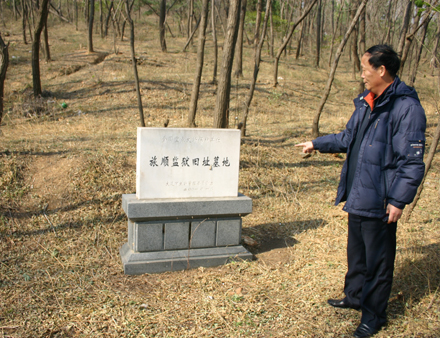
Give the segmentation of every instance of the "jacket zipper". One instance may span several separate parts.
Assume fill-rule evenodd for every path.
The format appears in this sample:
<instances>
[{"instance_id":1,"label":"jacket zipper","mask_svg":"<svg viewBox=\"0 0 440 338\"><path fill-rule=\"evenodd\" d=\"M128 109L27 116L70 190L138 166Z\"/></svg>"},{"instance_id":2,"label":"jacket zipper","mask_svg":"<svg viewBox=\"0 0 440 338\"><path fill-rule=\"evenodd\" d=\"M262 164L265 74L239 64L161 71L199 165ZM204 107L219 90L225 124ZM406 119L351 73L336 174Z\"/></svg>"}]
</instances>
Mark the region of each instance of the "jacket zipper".
<instances>
[{"instance_id":1,"label":"jacket zipper","mask_svg":"<svg viewBox=\"0 0 440 338\"><path fill-rule=\"evenodd\" d=\"M372 144L372 140L373 142L374 138L378 124L380 120L380 118L378 119L377 120L374 127L373 134L371 138L371 140L370 147Z\"/></svg>"}]
</instances>

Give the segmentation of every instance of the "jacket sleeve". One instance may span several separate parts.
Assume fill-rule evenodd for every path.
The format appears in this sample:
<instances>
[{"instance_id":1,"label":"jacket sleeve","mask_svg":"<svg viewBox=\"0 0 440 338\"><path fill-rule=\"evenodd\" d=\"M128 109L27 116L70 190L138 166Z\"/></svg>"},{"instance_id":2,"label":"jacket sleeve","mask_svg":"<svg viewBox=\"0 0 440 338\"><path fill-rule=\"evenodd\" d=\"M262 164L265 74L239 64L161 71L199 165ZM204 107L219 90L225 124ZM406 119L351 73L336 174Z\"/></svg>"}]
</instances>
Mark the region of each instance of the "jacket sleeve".
<instances>
[{"instance_id":1,"label":"jacket sleeve","mask_svg":"<svg viewBox=\"0 0 440 338\"><path fill-rule=\"evenodd\" d=\"M349 145L352 138L352 134L354 123L355 118L354 113L346 125L346 129L341 132L337 134L332 134L319 137L312 141L314 148L322 153L346 153Z\"/></svg>"},{"instance_id":2,"label":"jacket sleeve","mask_svg":"<svg viewBox=\"0 0 440 338\"><path fill-rule=\"evenodd\" d=\"M408 204L412 202L417 192L418 187L423 179L425 167L423 159L425 144L425 139L426 119L424 110L419 103L414 103L400 109L401 113L393 125L392 145L397 168L395 177L391 184L387 198L388 202L398 208L402 209Z\"/></svg>"}]
</instances>

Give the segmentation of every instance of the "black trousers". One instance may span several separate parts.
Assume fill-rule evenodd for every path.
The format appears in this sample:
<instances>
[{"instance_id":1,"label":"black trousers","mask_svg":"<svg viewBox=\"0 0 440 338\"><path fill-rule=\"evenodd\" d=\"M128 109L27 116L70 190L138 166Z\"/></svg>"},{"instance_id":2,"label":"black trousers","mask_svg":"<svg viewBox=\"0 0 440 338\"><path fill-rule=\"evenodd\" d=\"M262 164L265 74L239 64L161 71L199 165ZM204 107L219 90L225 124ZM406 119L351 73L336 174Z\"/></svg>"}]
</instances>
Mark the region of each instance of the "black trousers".
<instances>
[{"instance_id":1,"label":"black trousers","mask_svg":"<svg viewBox=\"0 0 440 338\"><path fill-rule=\"evenodd\" d=\"M362 316L361 323L364 323L373 328L378 329L386 323L386 310L391 290L393 275L396 250L396 235L397 223L386 224L382 219L376 218L371 218L349 214L348 221L348 239L347 252L348 270L345 279L345 285L344 289L348 302L362 310Z\"/></svg>"}]
</instances>

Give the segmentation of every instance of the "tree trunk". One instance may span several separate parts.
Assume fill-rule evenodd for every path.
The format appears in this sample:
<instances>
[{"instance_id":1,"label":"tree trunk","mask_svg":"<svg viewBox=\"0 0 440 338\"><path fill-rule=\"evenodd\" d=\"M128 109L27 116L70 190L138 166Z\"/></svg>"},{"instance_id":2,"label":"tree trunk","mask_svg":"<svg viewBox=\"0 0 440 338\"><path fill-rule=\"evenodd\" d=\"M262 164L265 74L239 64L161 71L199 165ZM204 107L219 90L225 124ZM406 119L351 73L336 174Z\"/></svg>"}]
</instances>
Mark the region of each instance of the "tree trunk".
<instances>
[{"instance_id":1,"label":"tree trunk","mask_svg":"<svg viewBox=\"0 0 440 338\"><path fill-rule=\"evenodd\" d=\"M140 90L139 80L137 68L137 63L135 55L134 40L134 24L132 18L131 20L130 9L129 0L125 0L125 4L127 15L127 20L129 21L130 27L130 44L131 56L134 74L135 80L137 97L139 113L141 127L145 127L145 123L143 110L142 101Z\"/></svg>"},{"instance_id":2,"label":"tree trunk","mask_svg":"<svg viewBox=\"0 0 440 338\"><path fill-rule=\"evenodd\" d=\"M104 36L104 32L103 27L104 29L103 14L103 4L102 0L100 0L100 14L99 12L100 16L100 34L102 39Z\"/></svg>"},{"instance_id":3,"label":"tree trunk","mask_svg":"<svg viewBox=\"0 0 440 338\"><path fill-rule=\"evenodd\" d=\"M47 19L46 22L44 26L44 35L43 33L44 39L44 50L45 58L46 62L49 62L51 59L49 41L47 23Z\"/></svg>"},{"instance_id":4,"label":"tree trunk","mask_svg":"<svg viewBox=\"0 0 440 338\"><path fill-rule=\"evenodd\" d=\"M23 12L22 19L22 27L23 37L23 41L25 45L27 44L26 33L26 18L28 14L27 12L27 8L24 0L22 0L22 14Z\"/></svg>"},{"instance_id":5,"label":"tree trunk","mask_svg":"<svg viewBox=\"0 0 440 338\"><path fill-rule=\"evenodd\" d=\"M316 115L315 115L312 127L312 137L315 138L319 136L319 120L324 106L330 93L332 84L338 64L344 48L348 40L350 35L354 28L361 14L365 7L368 0L362 0L361 4L359 5L358 9L347 30L342 41L341 42L335 55L335 58L332 65L327 83L322 97L318 107Z\"/></svg>"},{"instance_id":6,"label":"tree trunk","mask_svg":"<svg viewBox=\"0 0 440 338\"><path fill-rule=\"evenodd\" d=\"M4 90L4 83L6 76L7 69L9 64L9 56L8 49L9 45L7 45L6 46L0 34L0 127L1 125L3 116L3 112Z\"/></svg>"},{"instance_id":7,"label":"tree trunk","mask_svg":"<svg viewBox=\"0 0 440 338\"><path fill-rule=\"evenodd\" d=\"M430 20L427 20L424 24L422 28L421 37L420 42L418 47L419 47L416 52L415 60L411 75L410 77L409 86L414 87L414 83L416 78L418 67L420 60L425 39L426 38L427 28Z\"/></svg>"},{"instance_id":8,"label":"tree trunk","mask_svg":"<svg viewBox=\"0 0 440 338\"><path fill-rule=\"evenodd\" d=\"M109 21L111 19L111 15L114 3L113 0L112 0L108 9L108 13L105 21L104 32L104 36L106 37L108 33Z\"/></svg>"},{"instance_id":9,"label":"tree trunk","mask_svg":"<svg viewBox=\"0 0 440 338\"><path fill-rule=\"evenodd\" d=\"M261 60L261 52L265 37L267 29L267 23L269 15L271 4L271 0L267 0L264 20L263 27L259 44L255 50L254 61L254 69L253 76L251 84L246 100L246 104L242 122L241 133L242 137L246 136L246 132L247 120L249 112L250 104L251 104L255 88L259 71L259 67Z\"/></svg>"},{"instance_id":10,"label":"tree trunk","mask_svg":"<svg viewBox=\"0 0 440 338\"><path fill-rule=\"evenodd\" d=\"M385 44L390 44L391 38L391 31L393 24L392 20L391 19L391 12L392 2L393 1L389 0L388 9L386 17L388 25L387 33L386 34L384 39L383 40Z\"/></svg>"},{"instance_id":11,"label":"tree trunk","mask_svg":"<svg viewBox=\"0 0 440 338\"><path fill-rule=\"evenodd\" d=\"M95 4L94 0L89 0L90 6L89 16L88 33L88 51L89 53L93 53L94 52L93 45L93 33L94 13L94 4Z\"/></svg>"},{"instance_id":12,"label":"tree trunk","mask_svg":"<svg viewBox=\"0 0 440 338\"><path fill-rule=\"evenodd\" d=\"M415 19L410 33L406 35L405 43L403 51L401 57L401 63L400 68L398 73L401 78L403 74L405 63L409 54L410 48L415 35L420 28L425 24L425 22L430 20L430 15L429 11L427 11L424 16L422 20L419 25L419 19L420 13L417 14L416 19Z\"/></svg>"},{"instance_id":13,"label":"tree trunk","mask_svg":"<svg viewBox=\"0 0 440 338\"><path fill-rule=\"evenodd\" d=\"M243 77L242 63L243 61L243 48L244 28L245 18L246 12L247 0L242 0L241 4L240 19L238 31L237 44L236 49L237 47L236 65L235 76L236 78Z\"/></svg>"},{"instance_id":14,"label":"tree trunk","mask_svg":"<svg viewBox=\"0 0 440 338\"><path fill-rule=\"evenodd\" d=\"M358 50L358 24L356 24L351 35L352 49L353 72L352 74L353 76L353 80L356 80L356 75L360 70L360 62ZM354 16L356 11L355 10L355 6L359 5L359 0L352 0L350 11L352 20Z\"/></svg>"},{"instance_id":15,"label":"tree trunk","mask_svg":"<svg viewBox=\"0 0 440 338\"><path fill-rule=\"evenodd\" d=\"M78 30L78 1L76 0L74 1L75 5L74 3L75 7L75 26L77 32Z\"/></svg>"},{"instance_id":16,"label":"tree trunk","mask_svg":"<svg viewBox=\"0 0 440 338\"><path fill-rule=\"evenodd\" d=\"M190 104L190 108L188 118L188 127L196 127L195 119L196 115L199 93L204 61L204 50L206 38L206 29L208 20L209 4L209 0L203 0L202 5L201 21L200 25L198 46L197 53L197 66L196 73L193 85Z\"/></svg>"},{"instance_id":17,"label":"tree trunk","mask_svg":"<svg viewBox=\"0 0 440 338\"><path fill-rule=\"evenodd\" d=\"M201 17L200 17L196 23L196 25L193 31L187 41L182 51L185 51L189 45L191 43L196 31L197 31L198 28L200 23Z\"/></svg>"},{"instance_id":18,"label":"tree trunk","mask_svg":"<svg viewBox=\"0 0 440 338\"><path fill-rule=\"evenodd\" d=\"M228 128L229 103L231 79L231 75L235 48L238 32L238 28L240 13L241 0L230 0L229 5L227 28L223 49L223 54L221 71L219 77L216 102L214 113L214 121L213 128Z\"/></svg>"},{"instance_id":19,"label":"tree trunk","mask_svg":"<svg viewBox=\"0 0 440 338\"><path fill-rule=\"evenodd\" d=\"M297 60L301 54L302 42L303 44L304 37L304 33L305 31L304 26L304 22L302 22L301 25L299 36L297 43L296 53L295 58Z\"/></svg>"},{"instance_id":20,"label":"tree trunk","mask_svg":"<svg viewBox=\"0 0 440 338\"><path fill-rule=\"evenodd\" d=\"M215 84L217 83L217 76L218 56L218 48L216 30L216 23L215 19L216 15L215 14L215 0L211 0L211 15L212 33L213 41L214 55L213 76L212 83Z\"/></svg>"},{"instance_id":21,"label":"tree trunk","mask_svg":"<svg viewBox=\"0 0 440 338\"><path fill-rule=\"evenodd\" d=\"M269 12L270 18L269 16L270 22L270 57L273 58L274 56L274 31L273 14L272 7L270 7L270 14Z\"/></svg>"},{"instance_id":22,"label":"tree trunk","mask_svg":"<svg viewBox=\"0 0 440 338\"><path fill-rule=\"evenodd\" d=\"M261 22L262 4L262 0L257 0L256 13L256 19L254 37L253 41L254 43L254 49L256 49L259 42L258 40L259 38L260 32L259 34Z\"/></svg>"},{"instance_id":23,"label":"tree trunk","mask_svg":"<svg viewBox=\"0 0 440 338\"><path fill-rule=\"evenodd\" d=\"M359 25L359 55L362 57L365 53L366 49L366 45L365 41L366 37L366 10L364 10L361 15ZM363 81L362 76L359 81L359 93L363 93L365 89L365 85Z\"/></svg>"},{"instance_id":24,"label":"tree trunk","mask_svg":"<svg viewBox=\"0 0 440 338\"><path fill-rule=\"evenodd\" d=\"M322 1L318 0L317 6L316 21L316 49L315 68L319 68L320 59L321 41L321 21Z\"/></svg>"},{"instance_id":25,"label":"tree trunk","mask_svg":"<svg viewBox=\"0 0 440 338\"><path fill-rule=\"evenodd\" d=\"M161 48L162 52L167 52L167 49L165 35L165 28L166 8L166 0L161 0L160 5L159 25L160 36L160 40Z\"/></svg>"},{"instance_id":26,"label":"tree trunk","mask_svg":"<svg viewBox=\"0 0 440 338\"><path fill-rule=\"evenodd\" d=\"M47 21L49 10L49 0L43 0L41 5L41 9L39 15L39 20L36 28L34 31L34 36L32 44L32 66L33 88L33 92L35 97L39 96L42 94L40 74L40 68L39 63L40 41L41 33Z\"/></svg>"},{"instance_id":27,"label":"tree trunk","mask_svg":"<svg viewBox=\"0 0 440 338\"><path fill-rule=\"evenodd\" d=\"M6 27L5 21L4 18L4 14L3 1L0 1L0 5L1 19L2 22L4 27Z\"/></svg>"},{"instance_id":28,"label":"tree trunk","mask_svg":"<svg viewBox=\"0 0 440 338\"><path fill-rule=\"evenodd\" d=\"M214 2L214 6L217 14L217 16L219 19L222 29L224 35L226 35L226 30L219 10L215 4L215 0ZM245 32L246 34L246 31Z\"/></svg>"},{"instance_id":29,"label":"tree trunk","mask_svg":"<svg viewBox=\"0 0 440 338\"><path fill-rule=\"evenodd\" d=\"M399 42L397 50L397 53L401 58L406 38L406 34L408 30L410 19L411 14L411 10L413 5L411 0L408 0L404 17L402 28L400 34Z\"/></svg>"},{"instance_id":30,"label":"tree trunk","mask_svg":"<svg viewBox=\"0 0 440 338\"><path fill-rule=\"evenodd\" d=\"M316 4L317 0L312 0L309 5L304 11L304 12L298 20L292 25L288 35L279 49L276 56L275 55L274 70L273 78L274 82L274 87L276 87L278 83L278 68L279 60L283 51L286 47L293 34L293 33L296 28L304 19L309 13L313 6Z\"/></svg>"},{"instance_id":31,"label":"tree trunk","mask_svg":"<svg viewBox=\"0 0 440 338\"><path fill-rule=\"evenodd\" d=\"M194 10L194 0L189 0L188 13L187 33L187 38L189 39L191 35L192 31L193 22Z\"/></svg>"},{"instance_id":32,"label":"tree trunk","mask_svg":"<svg viewBox=\"0 0 440 338\"><path fill-rule=\"evenodd\" d=\"M440 18L438 15L437 17L437 30L436 30L434 46L432 50L432 55L433 55L430 62L431 70L431 74L433 77L434 73L434 70L438 68L439 64L439 61L437 57L438 53L438 49L440 44Z\"/></svg>"},{"instance_id":33,"label":"tree trunk","mask_svg":"<svg viewBox=\"0 0 440 338\"><path fill-rule=\"evenodd\" d=\"M13 4L12 4L14 16L15 20L17 21L18 18L17 13L18 12L17 5L15 0L13 0Z\"/></svg>"},{"instance_id":34,"label":"tree trunk","mask_svg":"<svg viewBox=\"0 0 440 338\"><path fill-rule=\"evenodd\" d=\"M84 0L84 14L85 22L88 23L89 21L89 8L90 0Z\"/></svg>"}]
</instances>

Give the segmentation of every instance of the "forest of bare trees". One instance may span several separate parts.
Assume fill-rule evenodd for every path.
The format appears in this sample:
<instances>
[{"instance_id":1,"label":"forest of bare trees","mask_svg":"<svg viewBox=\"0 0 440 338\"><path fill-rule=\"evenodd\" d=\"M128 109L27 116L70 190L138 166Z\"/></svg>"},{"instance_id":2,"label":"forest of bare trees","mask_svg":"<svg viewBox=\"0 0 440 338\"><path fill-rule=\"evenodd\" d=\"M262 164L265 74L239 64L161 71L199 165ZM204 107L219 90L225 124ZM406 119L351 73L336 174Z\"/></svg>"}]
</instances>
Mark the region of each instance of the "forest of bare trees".
<instances>
[{"instance_id":1,"label":"forest of bare trees","mask_svg":"<svg viewBox=\"0 0 440 338\"><path fill-rule=\"evenodd\" d=\"M157 42L163 53L167 53L167 40L185 36L187 40L184 50L198 38L198 63L188 117L188 126L195 126L198 94L203 68L203 56L207 34L211 31L215 44L215 52L217 56L217 36L223 45L218 78L217 100L213 125L217 127L228 127L228 122L232 64L237 53L235 76L242 76L243 44L253 45L254 51L255 73L250 87L254 86L258 76L258 66L263 44L259 47L260 38L267 44L269 56L273 63L273 85L277 86L279 73L278 66L281 58L303 55L314 60L315 67L325 67L322 57L323 50L329 55L328 63L330 67L329 82L324 95L318 106L313 129L313 136L319 135L319 117L331 88L331 77L337 72L338 60L342 53L347 53L353 65L353 80L360 79L360 59L367 46L380 43L392 44L402 58L402 67L399 75L411 85L416 85L417 70L420 59L429 59L433 74L437 71L438 62L437 58L440 33L438 1L406 0L345 0L280 0L269 2L239 0L235 1L212 0L212 3L178 0L171 1L161 0L150 1L144 0L79 0L75 1L51 0L5 0L1 2L1 20L4 27L6 17L13 17L15 21L21 22L23 43L32 43L32 67L34 96L43 94L39 70L40 44L46 61L50 60L50 30L46 16L51 15L76 30L80 29L78 23L82 21L87 30L84 34L88 52L93 53L93 35L113 39L116 53L116 39L124 39L126 25L130 26L134 54L136 18L149 15L157 18ZM251 92L245 104L247 112L252 100ZM212 81L217 82L217 59ZM2 69L7 68L7 61L2 57ZM246 117L240 125L245 131ZM140 114L142 115L142 101L139 97ZM134 69L136 73L136 58L133 54ZM360 80L359 91L363 91L363 84ZM39 41L42 32L44 42ZM114 37L108 37L111 30ZM267 35L263 23L267 25ZM4 75L0 82L4 82ZM201 33L195 34L198 29Z\"/></svg>"},{"instance_id":2,"label":"forest of bare trees","mask_svg":"<svg viewBox=\"0 0 440 338\"><path fill-rule=\"evenodd\" d=\"M440 0L0 0L0 300L0 332L7 337L351 337L361 312L333 310L325 300L341 296L346 268L347 216L342 206L333 206L346 154L304 153L295 146L314 137L341 132L353 114L353 99L365 90L359 62L368 47L383 43L392 45L403 60L399 76L407 85L415 87L426 115L425 176L413 203L407 206L398 227L394 278L388 310L388 322L376 337L440 337L440 164L439 148L440 136ZM137 128L235 128L241 130L238 193L252 203L252 213L240 219L241 242L257 259L244 262L230 256L225 266L126 277L121 266L120 246L139 228L130 221L127 235L127 218L121 206L121 195L136 192ZM197 178L196 183L183 178L165 185L204 189L210 183ZM223 148L214 138L193 141L203 147ZM157 201L166 209L175 201ZM184 220L172 218L168 222L181 225ZM203 169L218 170L206 161ZM194 142L175 138L174 142Z\"/></svg>"}]
</instances>

